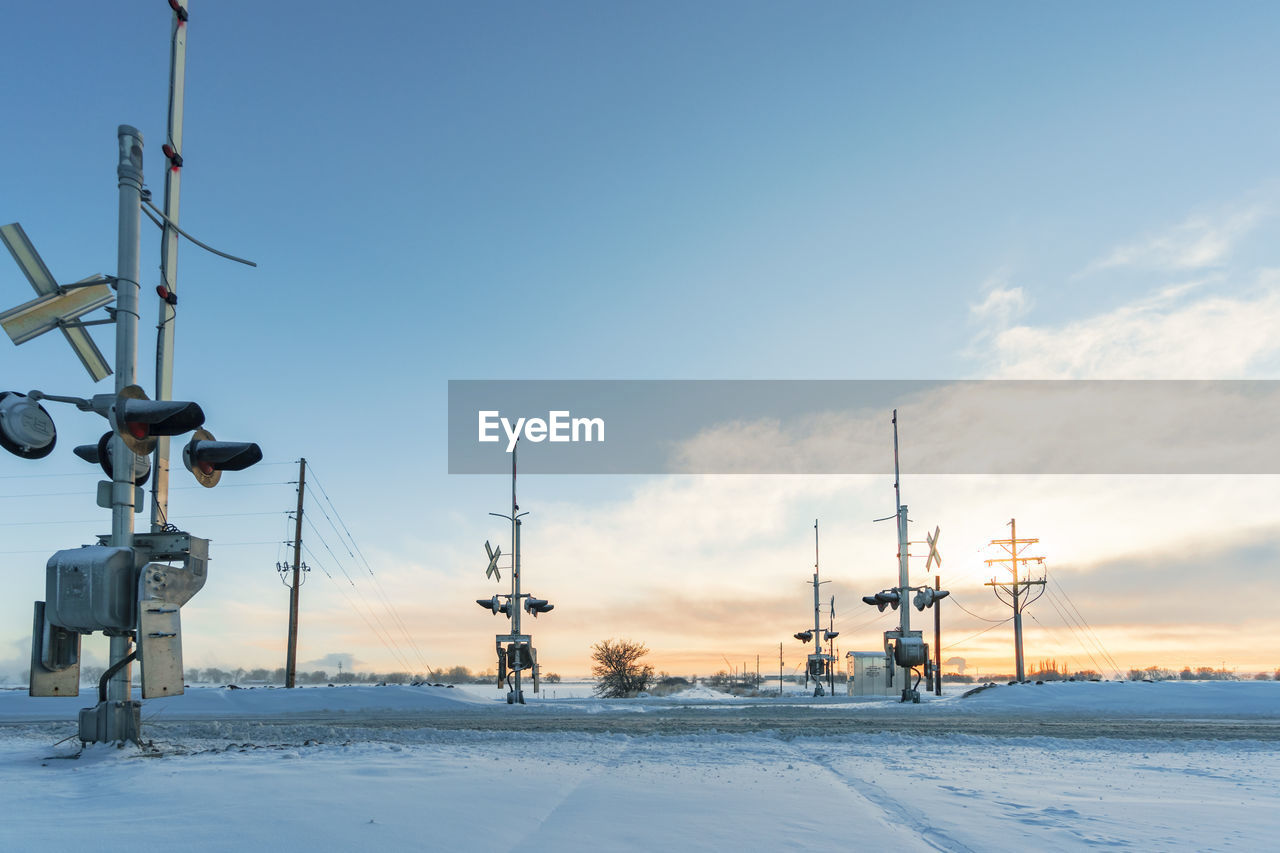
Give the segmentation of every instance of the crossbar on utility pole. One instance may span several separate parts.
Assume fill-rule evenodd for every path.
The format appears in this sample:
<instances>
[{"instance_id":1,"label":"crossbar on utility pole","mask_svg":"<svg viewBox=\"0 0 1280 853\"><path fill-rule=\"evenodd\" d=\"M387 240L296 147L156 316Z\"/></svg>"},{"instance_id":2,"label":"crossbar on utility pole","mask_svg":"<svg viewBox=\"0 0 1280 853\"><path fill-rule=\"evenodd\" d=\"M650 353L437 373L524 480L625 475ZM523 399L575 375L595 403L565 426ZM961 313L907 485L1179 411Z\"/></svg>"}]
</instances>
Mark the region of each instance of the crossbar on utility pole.
<instances>
[{"instance_id":1,"label":"crossbar on utility pole","mask_svg":"<svg viewBox=\"0 0 1280 853\"><path fill-rule=\"evenodd\" d=\"M1016 538L1016 519L1010 519L1011 538L1006 540L992 540L989 544L1002 546L1008 553L1009 557L986 559L986 565L1008 564L1012 575L1012 582L1003 582L993 579L983 585L992 587L997 598L1012 607L1013 612L1015 652L1016 681L1021 682L1026 681L1023 645L1022 611L1043 594L1046 581L1042 578L1037 580L1019 578L1018 563L1036 562L1043 565L1044 558L1023 556L1024 547L1040 542L1037 538L1021 539ZM1040 591L1033 598L1027 599L1031 587L1039 587ZM1001 596L1001 591L1011 597L1007 600Z\"/></svg>"}]
</instances>

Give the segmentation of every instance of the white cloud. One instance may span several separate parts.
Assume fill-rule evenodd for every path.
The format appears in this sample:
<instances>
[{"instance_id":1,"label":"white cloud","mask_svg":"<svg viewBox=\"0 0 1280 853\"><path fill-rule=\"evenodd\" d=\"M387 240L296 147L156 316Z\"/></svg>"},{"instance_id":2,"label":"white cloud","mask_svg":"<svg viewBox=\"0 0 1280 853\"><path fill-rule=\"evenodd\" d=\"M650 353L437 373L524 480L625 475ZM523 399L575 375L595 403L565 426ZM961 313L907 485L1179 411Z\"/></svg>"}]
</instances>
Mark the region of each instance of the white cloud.
<instances>
[{"instance_id":1,"label":"white cloud","mask_svg":"<svg viewBox=\"0 0 1280 853\"><path fill-rule=\"evenodd\" d=\"M1168 288L1154 295L1088 318L1059 325L1018 325L982 338L986 375L995 378L1192 379L1262 378L1280 355L1280 338L1275 331L1280 325L1280 270L1261 270L1246 292L1234 294L1212 293L1198 295L1197 283Z\"/></svg>"},{"instance_id":2,"label":"white cloud","mask_svg":"<svg viewBox=\"0 0 1280 853\"><path fill-rule=\"evenodd\" d=\"M1198 271L1202 274L1172 282L1145 296L1102 313L1061 323L1014 323L1030 301L1020 288L1006 288L1001 274L984 283L985 301L970 307L970 316L982 324L966 353L977 361L983 378L1048 379L1196 379L1267 378L1280 364L1280 337L1273 331L1280 326L1280 269L1233 270L1229 265L1235 247L1270 214L1265 204L1253 203L1226 208L1214 217L1196 215L1171 228L1116 247L1074 278L1105 270L1148 271L1183 276Z\"/></svg>"},{"instance_id":3,"label":"white cloud","mask_svg":"<svg viewBox=\"0 0 1280 853\"><path fill-rule=\"evenodd\" d=\"M1193 217L1165 231L1148 235L1135 242L1118 246L1086 268L1084 274L1110 269L1129 268L1182 272L1219 267L1227 262L1236 244L1252 231L1265 214L1264 208L1254 206L1213 218L1202 216Z\"/></svg>"},{"instance_id":4,"label":"white cloud","mask_svg":"<svg viewBox=\"0 0 1280 853\"><path fill-rule=\"evenodd\" d=\"M987 326L1006 327L1015 319L1024 315L1030 307L1030 301L1022 288L1017 286L1009 287L998 281L990 281L985 288L986 294L982 302L970 305L970 318Z\"/></svg>"}]
</instances>

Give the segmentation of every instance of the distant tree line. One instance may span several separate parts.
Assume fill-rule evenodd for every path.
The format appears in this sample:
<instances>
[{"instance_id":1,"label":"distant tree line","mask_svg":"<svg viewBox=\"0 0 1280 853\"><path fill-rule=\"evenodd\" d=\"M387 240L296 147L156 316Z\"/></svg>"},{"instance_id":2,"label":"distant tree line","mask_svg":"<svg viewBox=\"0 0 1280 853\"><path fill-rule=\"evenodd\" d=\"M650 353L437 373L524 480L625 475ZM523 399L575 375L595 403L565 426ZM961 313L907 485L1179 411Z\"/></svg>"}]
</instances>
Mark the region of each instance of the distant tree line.
<instances>
[{"instance_id":1,"label":"distant tree line","mask_svg":"<svg viewBox=\"0 0 1280 853\"><path fill-rule=\"evenodd\" d=\"M496 681L494 671L474 672L465 666L457 665L424 673L356 671L331 672L327 670L297 671L296 682L300 684L400 684L443 683L447 684L486 683ZM185 673L187 683L228 684L266 684L283 685L285 681L285 668L281 667L271 670L264 668L247 669L243 668L224 669L217 667L187 669ZM548 673L540 677L548 683L560 683L561 677L555 673ZM96 669L93 681L101 674L102 668L82 668L82 681L86 669Z\"/></svg>"},{"instance_id":2,"label":"distant tree line","mask_svg":"<svg viewBox=\"0 0 1280 853\"><path fill-rule=\"evenodd\" d=\"M1202 681L1230 681L1247 680L1250 676L1240 674L1233 670L1203 666L1193 669L1187 665L1179 672L1156 666L1140 669L1129 669L1126 678L1131 681L1161 681L1165 680ZM1259 672L1252 675L1253 680L1280 680L1280 668L1271 673Z\"/></svg>"}]
</instances>

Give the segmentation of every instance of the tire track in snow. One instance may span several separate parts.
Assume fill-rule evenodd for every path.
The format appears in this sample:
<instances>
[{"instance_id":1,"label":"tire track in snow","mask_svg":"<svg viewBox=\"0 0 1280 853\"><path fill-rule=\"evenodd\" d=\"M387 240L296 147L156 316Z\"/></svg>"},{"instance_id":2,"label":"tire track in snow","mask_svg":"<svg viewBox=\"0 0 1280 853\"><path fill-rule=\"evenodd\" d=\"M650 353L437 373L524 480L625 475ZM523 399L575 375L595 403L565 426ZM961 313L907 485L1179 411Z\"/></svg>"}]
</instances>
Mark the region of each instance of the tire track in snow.
<instances>
[{"instance_id":1,"label":"tire track in snow","mask_svg":"<svg viewBox=\"0 0 1280 853\"><path fill-rule=\"evenodd\" d=\"M793 748L807 761L823 769L849 791L877 808L885 816L886 822L900 827L912 837L932 849L952 853L976 853L973 849L951 836L931 822L925 812L908 804L889 794L882 788L865 779L838 770L824 753L810 757L793 744Z\"/></svg>"},{"instance_id":2,"label":"tire track in snow","mask_svg":"<svg viewBox=\"0 0 1280 853\"><path fill-rule=\"evenodd\" d=\"M565 806L577 798L579 794L600 779L608 776L622 765L627 754L631 751L633 743L631 737L617 737L609 759L601 762L596 758L588 757L591 766L588 772L584 773L572 787L565 791L556 803L552 806L534 823L520 832L518 840L508 850L538 849L538 837L545 827L552 823L552 818L560 813L570 811Z\"/></svg>"}]
</instances>

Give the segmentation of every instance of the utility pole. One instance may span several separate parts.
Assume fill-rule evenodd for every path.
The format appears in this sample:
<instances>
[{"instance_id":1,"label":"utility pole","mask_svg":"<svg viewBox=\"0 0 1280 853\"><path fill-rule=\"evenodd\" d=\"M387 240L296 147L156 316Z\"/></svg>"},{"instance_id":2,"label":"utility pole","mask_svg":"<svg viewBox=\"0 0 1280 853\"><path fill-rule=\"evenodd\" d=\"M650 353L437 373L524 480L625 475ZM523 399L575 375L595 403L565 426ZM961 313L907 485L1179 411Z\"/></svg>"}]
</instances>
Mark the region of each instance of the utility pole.
<instances>
[{"instance_id":1,"label":"utility pole","mask_svg":"<svg viewBox=\"0 0 1280 853\"><path fill-rule=\"evenodd\" d=\"M297 639L299 608L299 592L302 568L301 561L302 531L304 504L306 459L302 457L300 464L298 487L298 497L296 511L294 549L292 571L292 582L290 588L290 602L286 672L286 688L296 687Z\"/></svg>"},{"instance_id":2,"label":"utility pole","mask_svg":"<svg viewBox=\"0 0 1280 853\"><path fill-rule=\"evenodd\" d=\"M1039 543L1038 538L1018 539L1016 535L1016 519L1010 519L1011 537L1007 540L992 540L989 544L1001 546L1008 553L1008 557L989 559L985 561L987 565L1008 564L1012 575L1012 582L1000 582L993 579L984 585L992 587L997 598L1011 606L1013 611L1015 650L1016 680L1020 682L1026 681L1023 645L1022 611L1042 595L1045 587L1045 579L1031 580L1029 576L1025 579L1020 578L1018 564L1034 561L1042 565L1045 558L1023 556L1024 547ZM1031 586L1040 588L1033 598L1028 598ZM1002 596L1002 591L1008 598Z\"/></svg>"},{"instance_id":3,"label":"utility pole","mask_svg":"<svg viewBox=\"0 0 1280 853\"><path fill-rule=\"evenodd\" d=\"M781 641L779 644L779 696L781 697L783 693L784 661L783 663L783 644Z\"/></svg>"},{"instance_id":4,"label":"utility pole","mask_svg":"<svg viewBox=\"0 0 1280 853\"><path fill-rule=\"evenodd\" d=\"M164 291L160 300L156 352L156 400L171 400L173 388L173 357L176 316L179 235L176 229L179 219L182 164L186 41L188 0L170 0L173 10L167 140L162 149L168 161L165 173L163 234L161 248L161 286ZM151 528L154 533L162 532L167 524L169 475L170 436L160 436L156 444L152 485Z\"/></svg>"}]
</instances>

